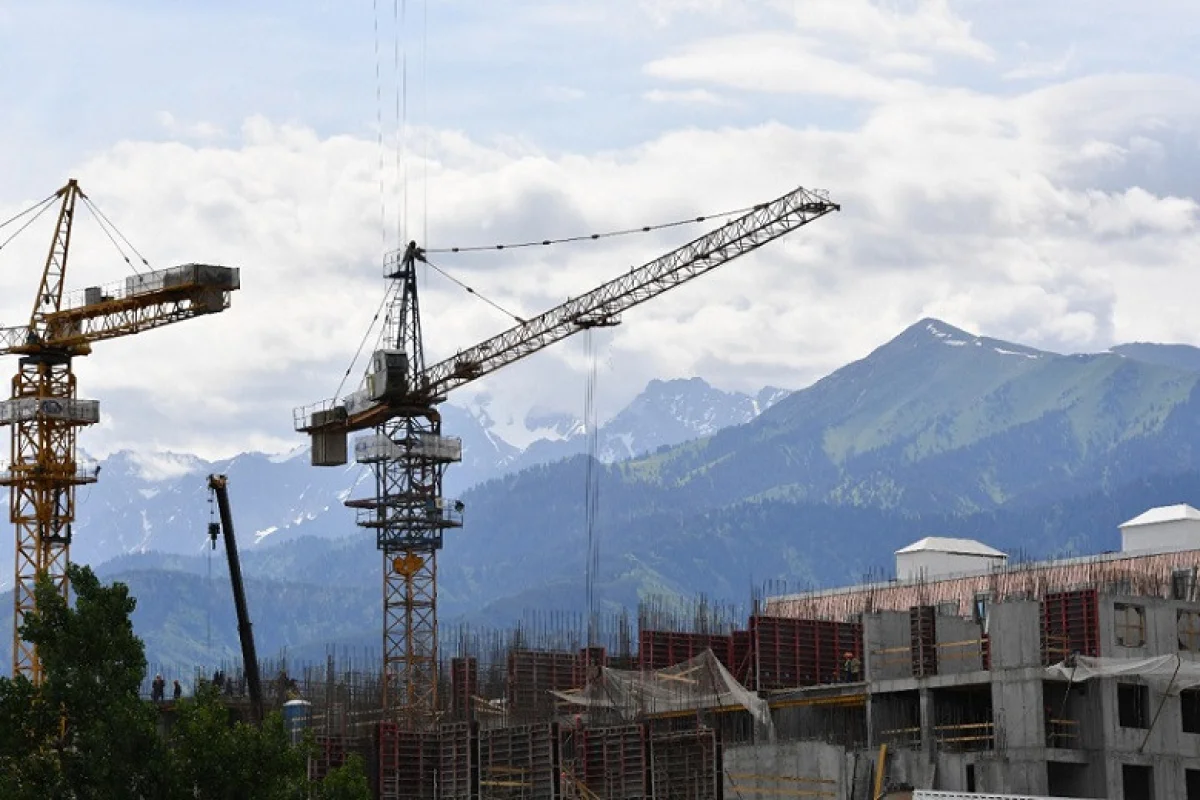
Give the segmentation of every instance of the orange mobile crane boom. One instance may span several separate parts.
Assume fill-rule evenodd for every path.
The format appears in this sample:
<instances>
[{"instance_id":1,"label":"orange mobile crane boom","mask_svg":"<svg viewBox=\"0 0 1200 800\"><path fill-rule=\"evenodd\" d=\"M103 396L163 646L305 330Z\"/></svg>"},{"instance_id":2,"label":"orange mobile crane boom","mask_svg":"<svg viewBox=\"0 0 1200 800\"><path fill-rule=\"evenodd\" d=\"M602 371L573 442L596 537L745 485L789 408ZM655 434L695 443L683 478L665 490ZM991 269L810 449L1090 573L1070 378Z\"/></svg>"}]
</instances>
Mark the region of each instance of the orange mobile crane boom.
<instances>
[{"instance_id":1,"label":"orange mobile crane boom","mask_svg":"<svg viewBox=\"0 0 1200 800\"><path fill-rule=\"evenodd\" d=\"M64 299L64 286L73 224L78 201L90 202L73 178L52 197L60 201L56 228L28 325L0 329L0 354L19 355L19 367L12 383L12 398L0 403L0 425L13 427L9 468L0 473L0 485L9 487L10 517L16 528L15 607L13 634L13 675L24 675L36 684L42 680L41 666L34 646L22 640L19 631L27 614L37 609L34 590L38 575L48 575L66 599L68 591L67 569L75 510L75 487L96 481L98 470L81 469L76 460L77 429L99 422L98 402L78 399L71 359L88 355L94 342L128 335L229 308L231 292L240 288L240 270L221 266L191 264L129 276L121 285L88 288Z\"/></svg>"},{"instance_id":2,"label":"orange mobile crane boom","mask_svg":"<svg viewBox=\"0 0 1200 800\"><path fill-rule=\"evenodd\" d=\"M357 525L373 530L384 557L384 708L406 725L419 728L434 721L437 708L437 671L436 552L441 548L444 530L462 526L462 505L445 505L441 492L443 472L448 464L461 460L461 441L442 435L438 405L451 390L482 377L587 328L619 324L620 313L841 208L822 194L799 188L773 201L761 204L719 228L617 278L432 366L425 366L415 267L426 255L414 242L388 258L388 277L400 284L389 309L385 326L386 348L375 353L363 388L339 401L332 400L295 410L295 428L312 437L312 463L316 466L335 466L347 463L347 433L374 428L374 434L357 439L354 450L356 461L374 466L376 496L345 501L347 506L357 509Z\"/></svg>"}]
</instances>

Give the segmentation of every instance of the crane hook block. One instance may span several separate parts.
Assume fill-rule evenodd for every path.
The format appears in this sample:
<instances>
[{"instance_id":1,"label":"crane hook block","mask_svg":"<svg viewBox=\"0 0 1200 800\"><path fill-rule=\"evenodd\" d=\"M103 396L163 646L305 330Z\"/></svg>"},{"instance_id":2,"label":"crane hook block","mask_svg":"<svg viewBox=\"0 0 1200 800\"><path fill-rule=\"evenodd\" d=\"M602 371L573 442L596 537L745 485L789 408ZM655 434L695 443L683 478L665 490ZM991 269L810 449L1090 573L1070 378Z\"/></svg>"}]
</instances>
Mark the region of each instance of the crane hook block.
<instances>
[{"instance_id":1,"label":"crane hook block","mask_svg":"<svg viewBox=\"0 0 1200 800\"><path fill-rule=\"evenodd\" d=\"M216 522L210 522L208 525L208 535L210 539L211 547L215 550L216 543L220 530L220 524Z\"/></svg>"}]
</instances>

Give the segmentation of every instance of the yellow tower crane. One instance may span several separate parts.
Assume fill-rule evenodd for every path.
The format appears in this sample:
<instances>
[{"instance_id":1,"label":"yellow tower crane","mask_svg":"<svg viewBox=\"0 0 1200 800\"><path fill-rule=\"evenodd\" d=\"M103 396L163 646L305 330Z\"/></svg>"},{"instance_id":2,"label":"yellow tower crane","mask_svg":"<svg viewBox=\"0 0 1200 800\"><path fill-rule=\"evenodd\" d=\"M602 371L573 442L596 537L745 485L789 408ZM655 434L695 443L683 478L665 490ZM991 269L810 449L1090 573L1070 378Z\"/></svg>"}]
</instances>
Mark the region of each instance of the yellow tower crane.
<instances>
[{"instance_id":1,"label":"yellow tower crane","mask_svg":"<svg viewBox=\"0 0 1200 800\"><path fill-rule=\"evenodd\" d=\"M411 242L403 251L388 255L386 266L393 294L386 316L384 347L374 353L361 390L294 411L295 428L310 435L314 466L339 466L349 461L348 433L374 431L356 440L353 451L356 462L371 465L375 473L375 495L344 502L357 511L357 525L374 532L383 560L383 706L391 718L412 729L428 726L436 720L438 701L437 553L442 547L444 531L463 526L461 503L447 504L441 494L443 474L448 465L461 460L461 440L442 435L439 405L450 392L586 329L618 324L624 312L840 209L826 194L800 187L774 200L760 204L693 241L433 365L426 365L418 300L417 264L426 261L426 251Z\"/></svg>"},{"instance_id":2,"label":"yellow tower crane","mask_svg":"<svg viewBox=\"0 0 1200 800\"><path fill-rule=\"evenodd\" d=\"M76 487L95 482L99 470L81 468L75 455L78 429L99 422L98 401L78 399L72 359L90 354L93 342L129 335L229 308L231 292L240 288L240 270L230 267L192 264L131 275L118 285L91 287L64 297L64 282L77 204L84 203L103 225L107 221L73 179L43 203L59 202L57 224L28 325L0 329L0 354L19 355L19 368L13 380L11 399L0 402L0 425L12 427L11 456L8 468L0 473L0 485L9 487L11 520L16 527L13 676L23 675L36 684L43 678L36 648L20 638L19 630L27 614L37 609L34 590L38 575L47 575L66 598L68 591L67 568L74 520Z\"/></svg>"}]
</instances>

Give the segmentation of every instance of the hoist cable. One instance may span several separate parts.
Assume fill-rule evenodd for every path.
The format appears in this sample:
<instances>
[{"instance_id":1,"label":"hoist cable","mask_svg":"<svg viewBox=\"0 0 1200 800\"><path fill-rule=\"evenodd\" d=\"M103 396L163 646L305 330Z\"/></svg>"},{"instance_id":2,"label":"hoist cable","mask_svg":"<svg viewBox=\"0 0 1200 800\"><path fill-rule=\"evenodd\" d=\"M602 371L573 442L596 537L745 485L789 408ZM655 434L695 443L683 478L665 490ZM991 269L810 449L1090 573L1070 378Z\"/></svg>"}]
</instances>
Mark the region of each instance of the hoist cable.
<instances>
[{"instance_id":1,"label":"hoist cable","mask_svg":"<svg viewBox=\"0 0 1200 800\"><path fill-rule=\"evenodd\" d=\"M429 267L453 283L512 319L519 324L524 324L526 320L501 306L496 302L485 296L473 288L453 276L441 268L426 259L425 262Z\"/></svg>"},{"instance_id":2,"label":"hoist cable","mask_svg":"<svg viewBox=\"0 0 1200 800\"><path fill-rule=\"evenodd\" d=\"M733 217L764 208L767 204L757 204L748 207L664 223L592 234L503 244L426 249L426 253L459 253L515 249L611 238L672 228L701 223L717 217Z\"/></svg>"},{"instance_id":3,"label":"hoist cable","mask_svg":"<svg viewBox=\"0 0 1200 800\"><path fill-rule=\"evenodd\" d=\"M428 21L428 0L423 0L422 9L421 92L422 102L421 123L424 129L422 133L423 143L422 173L423 195L423 241L428 241L429 232L428 184L429 144L431 128L428 116L428 83L427 79Z\"/></svg>"},{"instance_id":4,"label":"hoist cable","mask_svg":"<svg viewBox=\"0 0 1200 800\"><path fill-rule=\"evenodd\" d=\"M378 0L373 0L374 22L374 41L377 119L378 169L380 212L381 247L383 252L388 251L387 240L387 223L385 173L385 149L383 127L381 62Z\"/></svg>"},{"instance_id":5,"label":"hoist cable","mask_svg":"<svg viewBox=\"0 0 1200 800\"><path fill-rule=\"evenodd\" d=\"M596 402L597 368L597 355L594 331L590 328L585 331L585 346L588 363L588 372L585 389L584 416L586 443L585 484L585 529L587 549L585 572L585 588L588 619L588 646L595 646L597 642L596 621L596 585L599 567L599 544L595 529L599 506L599 465L597 461L598 437L598 422Z\"/></svg>"}]
</instances>

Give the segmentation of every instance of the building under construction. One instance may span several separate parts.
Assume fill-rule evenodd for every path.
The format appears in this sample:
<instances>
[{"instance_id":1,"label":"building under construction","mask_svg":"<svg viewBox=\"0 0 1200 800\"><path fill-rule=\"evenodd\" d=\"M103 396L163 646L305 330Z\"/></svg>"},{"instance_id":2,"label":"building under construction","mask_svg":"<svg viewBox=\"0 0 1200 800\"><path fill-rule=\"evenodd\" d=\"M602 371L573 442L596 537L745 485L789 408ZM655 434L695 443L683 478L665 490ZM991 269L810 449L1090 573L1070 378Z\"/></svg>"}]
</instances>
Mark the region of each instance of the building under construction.
<instances>
[{"instance_id":1,"label":"building under construction","mask_svg":"<svg viewBox=\"0 0 1200 800\"><path fill-rule=\"evenodd\" d=\"M316 778L356 751L366 759L379 796L402 798L750 798L755 797L874 798L891 789L1068 797L1200 799L1200 512L1186 505L1152 509L1122 526L1122 551L1091 557L1012 565L1001 552L971 540L930 538L897 552L897 579L831 590L761 598L748 615L709 605L644 604L636 617L531 619L507 632L461 629L444 632L437 722L418 729L384 717L378 666L344 655L294 677L300 698L287 709L294 725L310 727L319 746L310 768Z\"/></svg>"}]
</instances>

